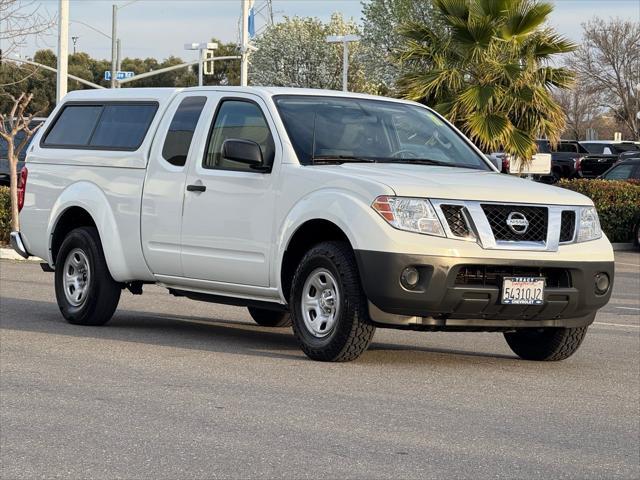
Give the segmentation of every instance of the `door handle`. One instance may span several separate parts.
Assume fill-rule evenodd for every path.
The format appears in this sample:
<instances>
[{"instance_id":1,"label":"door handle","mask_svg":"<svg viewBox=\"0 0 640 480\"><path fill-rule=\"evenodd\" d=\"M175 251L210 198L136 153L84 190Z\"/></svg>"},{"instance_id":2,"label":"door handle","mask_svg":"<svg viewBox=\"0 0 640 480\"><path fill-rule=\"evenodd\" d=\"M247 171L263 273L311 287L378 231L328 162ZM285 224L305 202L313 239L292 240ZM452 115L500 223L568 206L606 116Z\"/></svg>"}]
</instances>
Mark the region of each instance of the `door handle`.
<instances>
[{"instance_id":1,"label":"door handle","mask_svg":"<svg viewBox=\"0 0 640 480\"><path fill-rule=\"evenodd\" d=\"M196 192L202 192L206 191L206 186L201 184L190 184L192 185L187 185L186 189L187 191Z\"/></svg>"}]
</instances>

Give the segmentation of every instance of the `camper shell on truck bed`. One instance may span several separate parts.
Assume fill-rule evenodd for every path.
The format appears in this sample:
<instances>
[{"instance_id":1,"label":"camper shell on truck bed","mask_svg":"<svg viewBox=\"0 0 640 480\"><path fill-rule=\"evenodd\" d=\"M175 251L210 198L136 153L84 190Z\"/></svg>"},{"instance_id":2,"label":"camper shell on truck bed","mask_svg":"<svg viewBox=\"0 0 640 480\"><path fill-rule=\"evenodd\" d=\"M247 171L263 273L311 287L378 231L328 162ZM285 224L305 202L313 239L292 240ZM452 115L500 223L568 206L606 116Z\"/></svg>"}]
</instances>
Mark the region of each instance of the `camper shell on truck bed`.
<instances>
[{"instance_id":1,"label":"camper shell on truck bed","mask_svg":"<svg viewBox=\"0 0 640 480\"><path fill-rule=\"evenodd\" d=\"M201 300L247 306L257 324L292 327L301 347L310 358L335 361L355 359L368 347L376 327L442 330L501 331L516 354L528 359L559 360L575 353L598 309L609 300L613 278L613 253L590 199L574 192L499 174L489 160L454 127L434 111L414 102L344 92L277 88L204 87L181 89L126 89L71 92L54 111L29 147L22 185L21 232L11 232L12 244L22 255L40 255L55 272L56 297L63 316L72 323L97 325L108 322L124 289L140 294L144 283L158 283L174 294Z\"/></svg>"}]
</instances>

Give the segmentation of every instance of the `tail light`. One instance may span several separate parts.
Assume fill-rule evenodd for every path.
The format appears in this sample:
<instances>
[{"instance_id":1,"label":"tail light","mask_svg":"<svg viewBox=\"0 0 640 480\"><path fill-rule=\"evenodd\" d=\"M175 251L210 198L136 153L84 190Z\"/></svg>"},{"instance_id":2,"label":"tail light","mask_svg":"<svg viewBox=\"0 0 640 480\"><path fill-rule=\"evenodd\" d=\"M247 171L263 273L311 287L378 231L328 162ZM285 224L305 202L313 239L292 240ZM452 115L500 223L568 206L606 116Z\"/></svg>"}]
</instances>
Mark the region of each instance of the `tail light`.
<instances>
[{"instance_id":1,"label":"tail light","mask_svg":"<svg viewBox=\"0 0 640 480\"><path fill-rule=\"evenodd\" d=\"M24 205L25 196L28 173L27 167L26 166L21 169L18 179L18 190L17 195L18 199L18 211L21 211Z\"/></svg>"},{"instance_id":2,"label":"tail light","mask_svg":"<svg viewBox=\"0 0 640 480\"><path fill-rule=\"evenodd\" d=\"M583 157L579 157L574 159L574 169L577 171L581 171L581 163L583 159Z\"/></svg>"},{"instance_id":3,"label":"tail light","mask_svg":"<svg viewBox=\"0 0 640 480\"><path fill-rule=\"evenodd\" d=\"M510 155L506 154L504 154L502 158L502 172L509 173L510 165Z\"/></svg>"}]
</instances>

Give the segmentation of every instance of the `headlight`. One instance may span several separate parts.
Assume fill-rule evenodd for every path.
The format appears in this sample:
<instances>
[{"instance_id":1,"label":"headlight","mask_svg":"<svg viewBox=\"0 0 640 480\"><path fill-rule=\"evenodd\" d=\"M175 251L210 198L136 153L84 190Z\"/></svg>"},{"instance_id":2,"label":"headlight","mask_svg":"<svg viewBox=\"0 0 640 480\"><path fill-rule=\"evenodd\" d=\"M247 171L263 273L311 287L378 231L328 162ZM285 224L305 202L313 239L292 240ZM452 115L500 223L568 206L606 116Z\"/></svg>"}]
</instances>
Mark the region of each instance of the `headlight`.
<instances>
[{"instance_id":1,"label":"headlight","mask_svg":"<svg viewBox=\"0 0 640 480\"><path fill-rule=\"evenodd\" d=\"M597 212L595 207L582 207L580 211L578 230L577 242L582 242L599 239L602 235L601 228Z\"/></svg>"},{"instance_id":2,"label":"headlight","mask_svg":"<svg viewBox=\"0 0 640 480\"><path fill-rule=\"evenodd\" d=\"M389 224L398 229L413 232L444 237L445 233L433 207L428 199L417 198L386 196L380 196L372 203L372 208L378 212Z\"/></svg>"}]
</instances>

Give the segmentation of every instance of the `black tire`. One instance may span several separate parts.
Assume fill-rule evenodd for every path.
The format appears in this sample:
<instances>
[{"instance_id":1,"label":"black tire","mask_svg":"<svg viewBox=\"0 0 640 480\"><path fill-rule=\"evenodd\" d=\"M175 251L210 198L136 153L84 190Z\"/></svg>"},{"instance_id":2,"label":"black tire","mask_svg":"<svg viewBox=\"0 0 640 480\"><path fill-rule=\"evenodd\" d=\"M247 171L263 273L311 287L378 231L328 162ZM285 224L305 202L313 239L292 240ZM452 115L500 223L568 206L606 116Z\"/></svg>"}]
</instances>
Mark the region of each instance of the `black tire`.
<instances>
[{"instance_id":1,"label":"black tire","mask_svg":"<svg viewBox=\"0 0 640 480\"><path fill-rule=\"evenodd\" d=\"M344 242L332 241L318 244L308 251L301 261L295 273L292 284L290 303L293 330L301 348L308 357L314 360L339 362L357 359L367 349L375 333L375 327L370 323L367 300L361 286L355 257L349 245ZM337 282L336 289L340 300L335 315L335 325L326 336L319 338L313 334L305 324L301 302L305 282L317 269L323 269L329 272Z\"/></svg>"},{"instance_id":2,"label":"black tire","mask_svg":"<svg viewBox=\"0 0 640 480\"><path fill-rule=\"evenodd\" d=\"M55 292L58 305L63 316L70 323L80 325L96 326L103 325L110 320L118 304L121 292L121 285L113 280L107 267L98 232L95 227L82 227L73 230L67 235L62 244L57 255L55 273ZM80 251L88 263L90 273L86 285L84 294L79 305L75 305L66 297L64 280L65 270L65 263L71 254L77 255Z\"/></svg>"},{"instance_id":3,"label":"black tire","mask_svg":"<svg viewBox=\"0 0 640 480\"><path fill-rule=\"evenodd\" d=\"M291 320L290 313L286 311L281 311L271 310L253 307L248 307L248 311L252 318L258 325L266 327L287 327L291 326Z\"/></svg>"},{"instance_id":4,"label":"black tire","mask_svg":"<svg viewBox=\"0 0 640 480\"><path fill-rule=\"evenodd\" d=\"M587 332L587 327L580 327L576 328L555 328L533 329L522 329L515 332L504 333L506 341L513 352L523 359L527 360L544 361L558 361L566 359L576 352L581 344Z\"/></svg>"}]
</instances>

